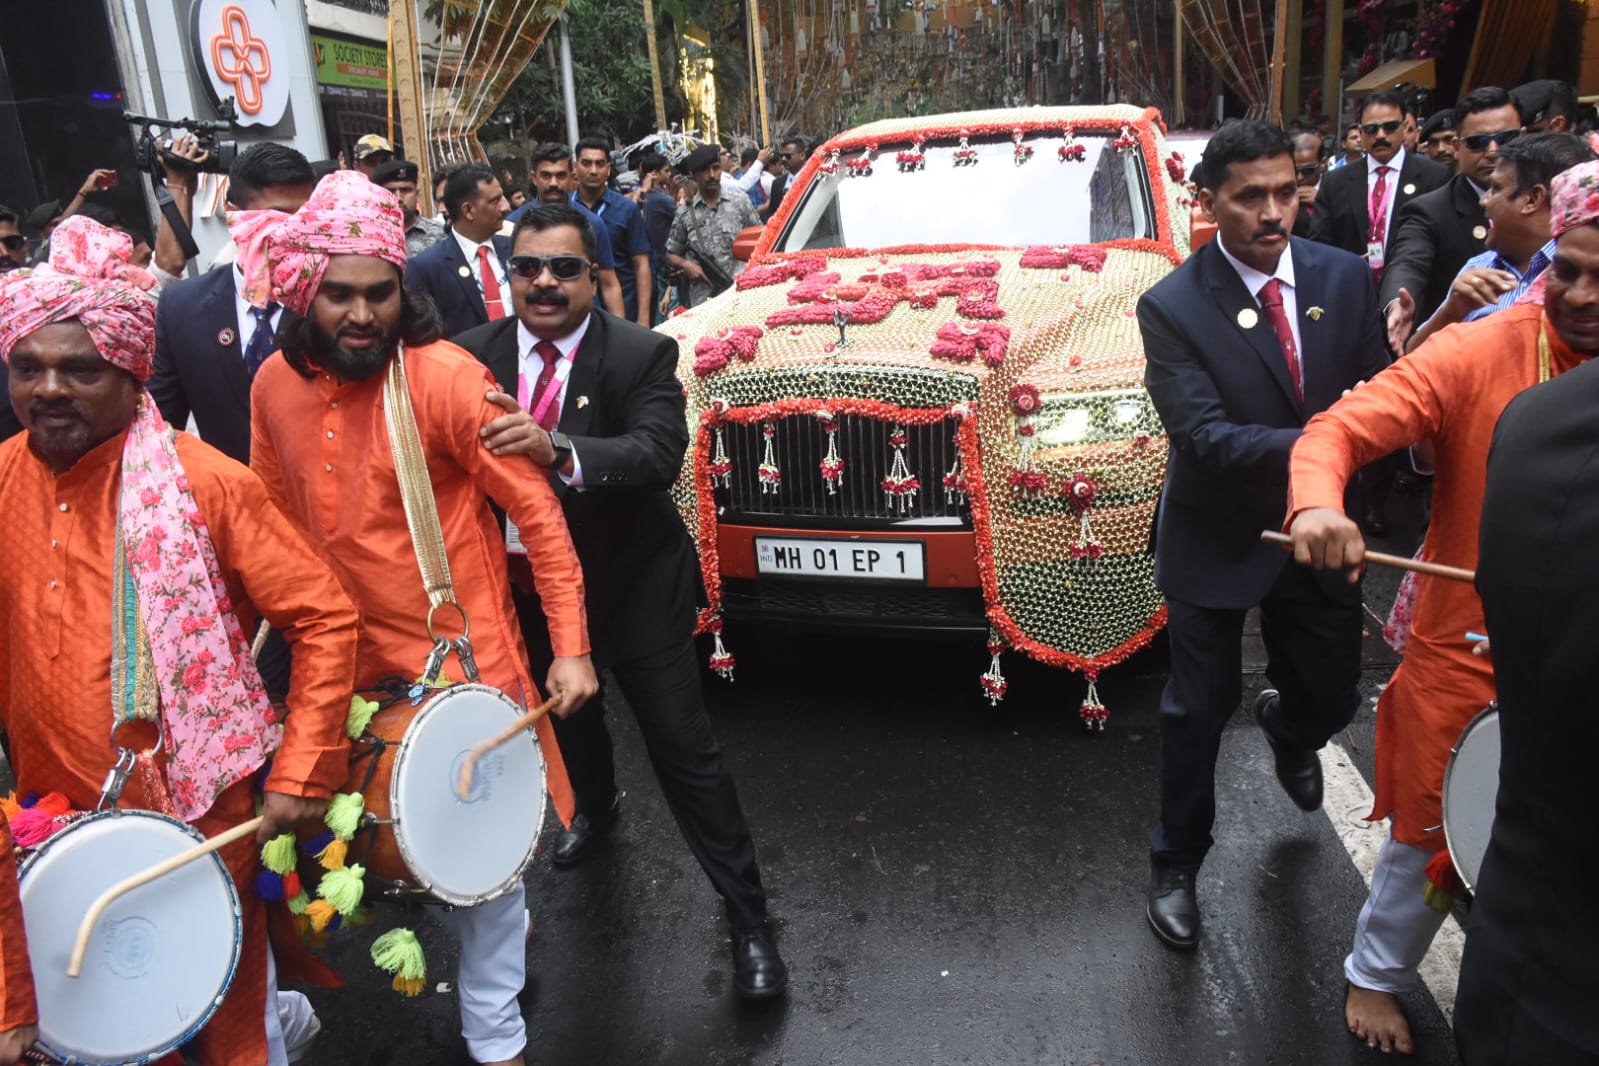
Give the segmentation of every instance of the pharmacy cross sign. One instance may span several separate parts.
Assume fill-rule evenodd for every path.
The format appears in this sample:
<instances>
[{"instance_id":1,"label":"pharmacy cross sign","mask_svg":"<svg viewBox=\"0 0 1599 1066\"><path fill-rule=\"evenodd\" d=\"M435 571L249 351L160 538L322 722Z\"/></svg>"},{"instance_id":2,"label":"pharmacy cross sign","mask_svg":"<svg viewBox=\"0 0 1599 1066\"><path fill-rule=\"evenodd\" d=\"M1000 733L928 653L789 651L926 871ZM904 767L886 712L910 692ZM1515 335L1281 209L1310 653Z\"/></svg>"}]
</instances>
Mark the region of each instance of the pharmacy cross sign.
<instances>
[{"instance_id":1,"label":"pharmacy cross sign","mask_svg":"<svg viewBox=\"0 0 1599 1066\"><path fill-rule=\"evenodd\" d=\"M264 103L263 84L271 77L271 58L265 41L253 35L247 13L238 6L230 5L222 11L223 30L210 40L210 50L213 67L222 79L234 87L239 111L250 116L258 115Z\"/></svg>"},{"instance_id":2,"label":"pharmacy cross sign","mask_svg":"<svg viewBox=\"0 0 1599 1066\"><path fill-rule=\"evenodd\" d=\"M189 39L193 63L213 106L220 108L224 100L233 99L239 126L274 127L283 121L288 110L291 84L299 61L293 31L300 14L297 0L191 0Z\"/></svg>"}]
</instances>

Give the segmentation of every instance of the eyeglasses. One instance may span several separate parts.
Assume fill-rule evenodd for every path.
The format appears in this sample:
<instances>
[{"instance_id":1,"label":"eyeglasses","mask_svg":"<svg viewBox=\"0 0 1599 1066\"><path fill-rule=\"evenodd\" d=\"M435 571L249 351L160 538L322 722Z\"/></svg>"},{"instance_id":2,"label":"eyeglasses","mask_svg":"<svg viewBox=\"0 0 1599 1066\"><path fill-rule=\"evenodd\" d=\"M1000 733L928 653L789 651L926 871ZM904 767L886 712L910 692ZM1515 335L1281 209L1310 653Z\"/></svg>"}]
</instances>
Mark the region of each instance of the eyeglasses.
<instances>
[{"instance_id":1,"label":"eyeglasses","mask_svg":"<svg viewBox=\"0 0 1599 1066\"><path fill-rule=\"evenodd\" d=\"M1403 119L1399 120L1391 120L1380 123L1365 123L1360 128L1367 137L1375 136L1379 133L1393 134L1399 130L1403 124Z\"/></svg>"},{"instance_id":2,"label":"eyeglasses","mask_svg":"<svg viewBox=\"0 0 1599 1066\"><path fill-rule=\"evenodd\" d=\"M1457 138L1467 149L1473 152L1485 152L1493 144L1505 145L1520 137L1522 131L1518 128L1491 133L1477 134Z\"/></svg>"},{"instance_id":3,"label":"eyeglasses","mask_svg":"<svg viewBox=\"0 0 1599 1066\"><path fill-rule=\"evenodd\" d=\"M1296 166L1295 170L1297 177L1317 177L1321 172L1322 168L1320 163L1301 166Z\"/></svg>"},{"instance_id":4,"label":"eyeglasses","mask_svg":"<svg viewBox=\"0 0 1599 1066\"><path fill-rule=\"evenodd\" d=\"M507 261L507 267L512 274L523 279L536 279L548 268L553 277L560 281L569 281L577 279L590 264L588 260L581 256L565 254L548 257L525 255L511 256Z\"/></svg>"},{"instance_id":5,"label":"eyeglasses","mask_svg":"<svg viewBox=\"0 0 1599 1066\"><path fill-rule=\"evenodd\" d=\"M26 243L26 239L23 235L14 234L0 237L0 245L9 251L16 251L23 248Z\"/></svg>"}]
</instances>

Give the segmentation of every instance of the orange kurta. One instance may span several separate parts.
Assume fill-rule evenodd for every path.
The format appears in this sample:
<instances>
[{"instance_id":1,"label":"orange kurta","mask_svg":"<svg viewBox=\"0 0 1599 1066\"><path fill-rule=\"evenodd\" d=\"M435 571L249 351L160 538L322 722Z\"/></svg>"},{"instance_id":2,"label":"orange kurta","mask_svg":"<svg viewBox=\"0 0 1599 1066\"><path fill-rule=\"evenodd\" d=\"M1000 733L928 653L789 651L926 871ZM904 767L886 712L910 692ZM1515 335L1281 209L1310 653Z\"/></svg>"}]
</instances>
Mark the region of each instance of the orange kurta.
<instances>
[{"instance_id":1,"label":"orange kurta","mask_svg":"<svg viewBox=\"0 0 1599 1066\"><path fill-rule=\"evenodd\" d=\"M63 791L76 809L92 810L113 761L111 673L114 565L123 433L103 443L58 477L28 449L26 433L0 444L0 513L8 517L6 548L0 558L0 722L9 733L19 792ZM342 733L353 683L356 615L337 581L285 517L273 507L264 487L246 468L185 433L176 435L177 452L216 552L233 606L247 634L262 616L285 635L294 651L289 717L266 789L297 796L328 797L346 775L348 746ZM237 975L225 1002L194 1043L201 1062L243 1066L265 1062L266 910L252 888L259 865L258 846L246 839L220 852L238 884L244 911L244 943ZM225 790L196 827L209 837L255 815L251 781L242 781ZM154 728L138 722L120 731L119 742L143 748L154 742ZM120 806L149 807L135 773Z\"/></svg>"},{"instance_id":2,"label":"orange kurta","mask_svg":"<svg viewBox=\"0 0 1599 1066\"><path fill-rule=\"evenodd\" d=\"M419 676L431 647L426 624L429 606L406 521L383 406L385 374L346 384L325 373L303 378L277 353L258 371L252 391L252 464L272 494L338 574L361 612L358 687L369 687L388 675ZM484 398L496 385L478 361L451 343L406 348L404 358L419 435L429 471L456 597L470 618L472 647L484 682L529 705L539 702L510 595L504 536L490 508L491 498L510 515L526 545L556 656L588 653L582 575L559 504L542 471L525 456L494 456L483 444L478 431L503 413ZM551 727L542 719L538 726L552 798L563 822L570 822L573 800ZM443 634L453 636L460 621L447 609L438 618ZM450 676L461 676L452 658Z\"/></svg>"},{"instance_id":3,"label":"orange kurta","mask_svg":"<svg viewBox=\"0 0 1599 1066\"><path fill-rule=\"evenodd\" d=\"M1430 525L1421 555L1422 559L1474 570L1488 454L1494 427L1511 398L1537 382L1541 307L1524 305L1443 331L1309 423L1291 455L1289 515L1317 506L1342 510L1344 487L1359 467L1396 450L1430 438L1436 446L1436 473ZM1449 754L1467 723L1495 697L1491 660L1473 655L1465 633L1485 631L1484 611L1474 588L1466 583L1420 575L1413 625L1403 660L1379 699L1376 742L1375 803L1371 818L1393 815L1393 836L1402 842L1430 850L1443 850L1441 787ZM1561 373L1584 361L1548 329L1553 374Z\"/></svg>"},{"instance_id":4,"label":"orange kurta","mask_svg":"<svg viewBox=\"0 0 1599 1066\"><path fill-rule=\"evenodd\" d=\"M5 816L0 813L0 1033L39 1022L18 888L14 843Z\"/></svg>"}]
</instances>

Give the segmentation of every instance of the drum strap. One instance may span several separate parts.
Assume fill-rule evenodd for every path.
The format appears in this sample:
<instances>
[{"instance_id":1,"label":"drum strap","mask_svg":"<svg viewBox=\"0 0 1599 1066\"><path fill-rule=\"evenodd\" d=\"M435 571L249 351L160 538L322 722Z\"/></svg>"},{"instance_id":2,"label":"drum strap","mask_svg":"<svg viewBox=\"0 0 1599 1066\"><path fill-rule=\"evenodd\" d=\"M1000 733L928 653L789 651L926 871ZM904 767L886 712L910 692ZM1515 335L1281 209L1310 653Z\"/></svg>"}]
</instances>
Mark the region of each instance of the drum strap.
<instances>
[{"instance_id":1,"label":"drum strap","mask_svg":"<svg viewBox=\"0 0 1599 1066\"><path fill-rule=\"evenodd\" d=\"M415 419L405 368L405 352L403 344L389 364L385 389L386 423L404 509L415 552L431 609L444 604L456 605L442 532L428 470Z\"/></svg>"}]
</instances>

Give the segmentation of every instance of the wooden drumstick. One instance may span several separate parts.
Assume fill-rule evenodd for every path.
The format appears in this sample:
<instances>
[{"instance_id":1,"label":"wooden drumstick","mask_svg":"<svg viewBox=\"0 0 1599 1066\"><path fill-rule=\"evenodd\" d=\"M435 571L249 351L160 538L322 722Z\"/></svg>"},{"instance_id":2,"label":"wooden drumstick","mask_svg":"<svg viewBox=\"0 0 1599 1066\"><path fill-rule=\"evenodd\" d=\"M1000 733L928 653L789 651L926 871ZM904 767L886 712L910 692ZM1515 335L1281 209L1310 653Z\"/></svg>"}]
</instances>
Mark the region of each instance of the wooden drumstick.
<instances>
[{"instance_id":1,"label":"wooden drumstick","mask_svg":"<svg viewBox=\"0 0 1599 1066\"><path fill-rule=\"evenodd\" d=\"M80 924L67 968L69 978L79 978L92 930L108 906L121 896L220 849L237 840L254 833L264 823L264 816L257 816L177 855L171 857L110 887L93 902Z\"/></svg>"},{"instance_id":2,"label":"wooden drumstick","mask_svg":"<svg viewBox=\"0 0 1599 1066\"><path fill-rule=\"evenodd\" d=\"M466 800L470 797L476 765L480 758L499 746L513 739L548 714L559 701L559 696L553 696L543 704L528 712L500 734L474 747L463 762L457 790L459 799Z\"/></svg>"},{"instance_id":3,"label":"wooden drumstick","mask_svg":"<svg viewBox=\"0 0 1599 1066\"><path fill-rule=\"evenodd\" d=\"M1475 584L1475 571L1367 550L1363 559L1368 563L1412 571L1426 575ZM1261 533L1262 542L1277 544L1289 549L1293 547L1292 538L1281 533L1267 530Z\"/></svg>"}]
</instances>

